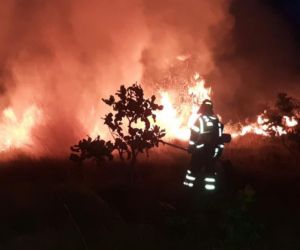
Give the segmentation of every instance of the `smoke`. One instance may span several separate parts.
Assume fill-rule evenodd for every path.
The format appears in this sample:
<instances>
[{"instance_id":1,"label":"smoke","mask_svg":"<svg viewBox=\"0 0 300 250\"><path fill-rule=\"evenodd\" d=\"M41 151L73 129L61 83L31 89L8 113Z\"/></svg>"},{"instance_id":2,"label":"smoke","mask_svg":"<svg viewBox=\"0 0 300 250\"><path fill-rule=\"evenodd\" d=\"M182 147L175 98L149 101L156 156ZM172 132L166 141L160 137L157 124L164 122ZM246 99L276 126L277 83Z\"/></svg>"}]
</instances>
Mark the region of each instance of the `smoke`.
<instances>
[{"instance_id":1,"label":"smoke","mask_svg":"<svg viewBox=\"0 0 300 250\"><path fill-rule=\"evenodd\" d=\"M195 58L192 69L196 69L212 83L216 105L219 113L224 114L226 118L248 115L249 102L258 104L264 96L270 97L269 89L276 91L285 86L290 70L290 59L293 55L293 39L286 27L275 14L261 8L261 4L239 3L226 0L195 1L169 0L165 1L141 0L86 1L76 0L2 0L0 6L0 111L11 106L20 117L30 105L37 105L42 111L42 120L32 131L34 148L37 154L61 155L68 151L69 146L87 134L100 132L102 136L107 132L102 126L101 116L106 113L106 107L101 102L101 98L113 94L120 84L144 81L147 89L151 91L162 76L176 61L179 55L189 56ZM276 19L278 30L273 32L271 27ZM258 18L248 19L254 11ZM280 41L284 36L284 44Z\"/></svg>"},{"instance_id":2,"label":"smoke","mask_svg":"<svg viewBox=\"0 0 300 250\"><path fill-rule=\"evenodd\" d=\"M148 37L142 9L138 1L125 2L121 1L65 1L53 0L49 1L33 0L1 1L1 11L0 29L1 81L1 108L13 107L17 114L23 113L28 106L34 104L42 109L43 116L42 123L35 127L33 133L35 148L41 150L42 154L60 154L79 138L91 132L96 123L101 121L102 106L100 102L101 98L110 94L122 83L130 83L139 80L142 74L142 67L139 62L142 49L146 46Z\"/></svg>"},{"instance_id":3,"label":"smoke","mask_svg":"<svg viewBox=\"0 0 300 250\"><path fill-rule=\"evenodd\" d=\"M249 0L241 1L234 0L230 1L189 1L185 3L177 0L174 5L167 1L159 2L152 2L148 6L151 18L150 25L154 31L151 37L152 44L143 53L143 60L145 68L144 78L150 83L162 82L165 78L169 82L168 74L181 74L177 72L173 73L176 55L185 55L193 57L186 66L193 72L198 71L212 87L213 93L212 97L217 111L226 120L240 121L258 114L275 99L278 92L285 92L296 97L300 94L299 82L300 76L299 23L297 27L289 18L289 15L271 1L257 0ZM291 10L294 6L288 6Z\"/></svg>"},{"instance_id":4,"label":"smoke","mask_svg":"<svg viewBox=\"0 0 300 250\"><path fill-rule=\"evenodd\" d=\"M229 12L230 1L225 0L199 1L195 0L185 1L178 0L174 1L149 1L144 5L147 10L146 20L151 31L150 42L149 46L144 49L142 56L142 60L144 67L144 80L149 84L154 84L161 81L171 70L170 68L174 66L178 60L178 55L184 58L188 58L191 63L187 66L189 71L194 72L199 71L201 75L205 76L212 72L215 68L215 63L214 55L215 51L223 48L222 44L230 32L233 25L233 19ZM176 75L182 72L175 72Z\"/></svg>"},{"instance_id":5,"label":"smoke","mask_svg":"<svg viewBox=\"0 0 300 250\"><path fill-rule=\"evenodd\" d=\"M256 115L261 112L265 105L270 105L275 99L278 92L286 92L290 95L299 98L300 90L300 70L299 24L292 20L290 15L286 10L285 5L294 12L299 6L297 1L281 1L253 0L237 1L232 2L229 11L236 21L230 34L232 46L232 50L226 50L223 54L216 53L215 58L216 66L214 71L210 76L215 84L213 86L216 96L216 105L220 107L222 115L227 119L240 120ZM275 4L276 1L279 5Z\"/></svg>"}]
</instances>

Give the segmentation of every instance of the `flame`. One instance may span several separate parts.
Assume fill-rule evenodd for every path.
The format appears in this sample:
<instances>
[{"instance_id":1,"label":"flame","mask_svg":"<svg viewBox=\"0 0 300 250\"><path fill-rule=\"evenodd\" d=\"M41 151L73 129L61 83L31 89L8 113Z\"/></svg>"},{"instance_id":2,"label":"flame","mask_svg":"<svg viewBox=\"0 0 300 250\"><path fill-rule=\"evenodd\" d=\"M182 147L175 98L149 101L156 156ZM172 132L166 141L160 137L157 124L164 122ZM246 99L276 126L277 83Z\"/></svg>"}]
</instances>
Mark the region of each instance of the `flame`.
<instances>
[{"instance_id":1,"label":"flame","mask_svg":"<svg viewBox=\"0 0 300 250\"><path fill-rule=\"evenodd\" d=\"M295 117L293 117L283 116L283 120L284 120L283 122L286 126L291 128L297 126L298 124L298 123Z\"/></svg>"},{"instance_id":2,"label":"flame","mask_svg":"<svg viewBox=\"0 0 300 250\"><path fill-rule=\"evenodd\" d=\"M201 77L199 73L195 73L194 77L195 83L195 85L193 86L189 86L188 89L188 93L189 95L192 99L192 103L197 105L197 107L200 105L203 100L207 99L211 99L211 88L209 87L206 88L205 85L205 80L202 78Z\"/></svg>"},{"instance_id":3,"label":"flame","mask_svg":"<svg viewBox=\"0 0 300 250\"><path fill-rule=\"evenodd\" d=\"M158 124L162 127L166 129L168 138L176 138L182 140L188 140L190 133L189 129L186 125L185 127L184 117L180 116L177 111L174 107L171 101L169 93L165 92L161 92L161 98L160 103L164 106L163 110L157 113L157 118Z\"/></svg>"},{"instance_id":4,"label":"flame","mask_svg":"<svg viewBox=\"0 0 300 250\"><path fill-rule=\"evenodd\" d=\"M280 136L285 135L292 129L296 126L298 125L298 123L295 117L293 117L283 116L282 120L281 125L274 125L270 126L268 123L269 119L265 117L264 113L259 115L258 114L256 122L250 124L244 125L242 125L240 129L233 128L229 128L229 131L231 131L234 138L239 136L243 136L251 133L253 134L270 137L271 135L270 131L271 132L276 136Z\"/></svg>"},{"instance_id":5,"label":"flame","mask_svg":"<svg viewBox=\"0 0 300 250\"><path fill-rule=\"evenodd\" d=\"M184 102L176 103L176 98L172 98L172 95L167 91L160 91L160 103L164 106L163 110L157 113L157 121L158 125L166 129L167 133L167 138L172 139L177 139L185 141L189 140L190 134L190 128L194 123L197 117L197 113L199 109L199 107L203 100L207 99L211 99L211 88L206 86L205 80L201 77L199 73L195 73L193 77L191 85L187 87L187 93L183 93L188 96L189 102Z\"/></svg>"},{"instance_id":6,"label":"flame","mask_svg":"<svg viewBox=\"0 0 300 250\"><path fill-rule=\"evenodd\" d=\"M164 107L164 109L156 113L156 120L158 125L166 130L167 134L167 139L176 139L184 141L188 140L190 136L190 129L198 116L199 107L204 99L211 99L212 93L211 87L207 87L205 80L201 77L199 73L195 73L188 83L183 85L185 93L180 93L165 89L159 90L160 102ZM11 107L4 109L0 115L0 152L6 151L13 148L25 148L29 146L33 146L32 130L41 121L42 115L42 111L35 104L25 109L23 115L20 115ZM244 136L248 134L256 134L262 136L270 136L270 131L276 136L284 135L293 130L298 125L299 117L293 117L284 116L280 125L269 126L268 119L263 112L262 114L258 115L256 121L252 123L247 122L243 126L241 123L225 125L225 131L230 133L233 138ZM102 127L100 123L87 122L86 117L82 124L88 124L86 129L91 131L90 135L93 137L100 135L105 138L109 136ZM96 110L92 110L91 116L94 117Z\"/></svg>"},{"instance_id":7,"label":"flame","mask_svg":"<svg viewBox=\"0 0 300 250\"><path fill-rule=\"evenodd\" d=\"M0 124L0 152L5 151L12 148L22 148L31 144L32 140L31 131L41 117L41 110L34 105L26 109L21 118L17 116L13 108L7 108L3 110L1 119L2 121Z\"/></svg>"},{"instance_id":8,"label":"flame","mask_svg":"<svg viewBox=\"0 0 300 250\"><path fill-rule=\"evenodd\" d=\"M197 116L197 112L201 103L205 99L211 99L212 92L210 87L206 87L205 80L201 77L199 73L195 73L192 82L187 88L187 94L189 97L189 102L176 102L176 98L171 98L171 94L167 91L160 91L161 99L161 104L165 107L162 111L158 113L157 117L158 123L161 127L165 128L167 132L167 138L172 139L177 139L187 141L190 136L190 128L194 123ZM244 136L248 134L254 134L269 137L272 133L276 136L281 136L286 134L298 124L297 118L293 117L284 116L281 125L276 125L270 126L269 121L264 112L263 114L258 115L256 121L252 123L247 122L244 126L240 123L231 125L232 124L225 124L225 131L230 133L233 138ZM218 116L221 121L221 117L218 114Z\"/></svg>"}]
</instances>

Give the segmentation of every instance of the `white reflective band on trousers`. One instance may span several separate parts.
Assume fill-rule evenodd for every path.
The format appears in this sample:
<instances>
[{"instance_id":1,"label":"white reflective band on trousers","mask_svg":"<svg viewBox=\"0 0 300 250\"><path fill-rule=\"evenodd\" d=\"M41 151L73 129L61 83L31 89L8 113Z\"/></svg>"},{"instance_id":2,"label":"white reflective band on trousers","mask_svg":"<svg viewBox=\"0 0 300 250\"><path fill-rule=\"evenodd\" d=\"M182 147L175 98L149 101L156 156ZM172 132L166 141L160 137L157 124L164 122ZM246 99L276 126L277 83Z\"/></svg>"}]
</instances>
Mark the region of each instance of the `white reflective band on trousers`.
<instances>
[{"instance_id":1,"label":"white reflective band on trousers","mask_svg":"<svg viewBox=\"0 0 300 250\"><path fill-rule=\"evenodd\" d=\"M193 187L194 184L193 183L183 182L184 185L189 187Z\"/></svg>"},{"instance_id":2,"label":"white reflective band on trousers","mask_svg":"<svg viewBox=\"0 0 300 250\"><path fill-rule=\"evenodd\" d=\"M211 184L206 184L205 187L206 190L215 190L215 185Z\"/></svg>"},{"instance_id":3,"label":"white reflective band on trousers","mask_svg":"<svg viewBox=\"0 0 300 250\"><path fill-rule=\"evenodd\" d=\"M194 186L194 182L196 179L196 177L192 176L191 172L188 168L187 173L185 177L185 179L183 183L185 186L192 187Z\"/></svg>"},{"instance_id":4,"label":"white reflective band on trousers","mask_svg":"<svg viewBox=\"0 0 300 250\"><path fill-rule=\"evenodd\" d=\"M204 144L200 144L195 147L198 149L204 147Z\"/></svg>"},{"instance_id":5,"label":"white reflective band on trousers","mask_svg":"<svg viewBox=\"0 0 300 250\"><path fill-rule=\"evenodd\" d=\"M215 182L215 178L206 177L204 180L207 182L211 182L214 183Z\"/></svg>"},{"instance_id":6,"label":"white reflective band on trousers","mask_svg":"<svg viewBox=\"0 0 300 250\"><path fill-rule=\"evenodd\" d=\"M186 177L187 181L188 180L194 181L196 178L187 174Z\"/></svg>"}]
</instances>

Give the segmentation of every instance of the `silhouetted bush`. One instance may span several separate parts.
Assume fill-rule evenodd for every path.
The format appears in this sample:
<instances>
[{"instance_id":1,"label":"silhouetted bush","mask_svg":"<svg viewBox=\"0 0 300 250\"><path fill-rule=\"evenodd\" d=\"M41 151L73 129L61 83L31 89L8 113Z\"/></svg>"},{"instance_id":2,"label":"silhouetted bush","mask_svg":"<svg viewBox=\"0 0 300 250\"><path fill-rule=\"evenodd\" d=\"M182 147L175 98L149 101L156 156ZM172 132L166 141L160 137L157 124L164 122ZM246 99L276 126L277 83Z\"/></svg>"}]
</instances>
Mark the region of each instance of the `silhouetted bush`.
<instances>
[{"instance_id":1,"label":"silhouetted bush","mask_svg":"<svg viewBox=\"0 0 300 250\"><path fill-rule=\"evenodd\" d=\"M163 109L163 106L159 105L155 102L157 98L153 95L150 99L144 98L144 92L141 86L137 84L134 84L126 88L123 84L114 96L112 95L107 99L102 99L104 103L112 107L113 111L104 116L104 124L107 125L113 138L113 142L101 140L99 137L94 140L90 138L81 140L78 144L71 147L72 152L70 159L81 163L84 160L93 158L99 163L106 159L112 159L112 151L117 150L120 158L130 160L131 164L135 164L138 154L146 152L148 154L149 148L158 147L161 140L165 135L165 130L156 125L155 126L156 118L155 112Z\"/></svg>"},{"instance_id":2,"label":"silhouetted bush","mask_svg":"<svg viewBox=\"0 0 300 250\"><path fill-rule=\"evenodd\" d=\"M141 86L137 84L134 84L126 88L123 84L115 95L115 96L110 95L109 99L102 99L105 103L113 108L113 112L106 115L104 119L105 120L104 124L108 126L110 131L115 139L114 147L118 152L121 159L124 159L124 152L127 156L127 159L130 159L132 164L134 164L139 153L144 153L145 151L148 155L148 150L154 147L158 147L161 138L165 136L165 130L160 129L157 125L151 125L151 119L155 124L156 118L155 111L162 110L164 107L155 103L156 98L154 95L149 99L144 98L144 92Z\"/></svg>"},{"instance_id":3,"label":"silhouetted bush","mask_svg":"<svg viewBox=\"0 0 300 250\"><path fill-rule=\"evenodd\" d=\"M114 145L109 141L107 142L103 140L101 140L99 136L97 138L93 140L90 136L86 139L80 140L78 144L72 146L71 149L72 152L70 156L70 160L81 163L83 161L89 159L94 159L97 163L98 164L106 160L112 160L113 158L112 152L114 148Z\"/></svg>"},{"instance_id":4,"label":"silhouetted bush","mask_svg":"<svg viewBox=\"0 0 300 250\"><path fill-rule=\"evenodd\" d=\"M279 93L276 101L274 107L269 107L264 111L263 116L265 122L264 123L267 127L267 131L270 136L275 136L280 135L282 142L287 149L292 153L296 152L294 149L300 147L300 101L287 95L286 93ZM291 122L297 123L291 126ZM282 131L279 129L282 128Z\"/></svg>"}]
</instances>

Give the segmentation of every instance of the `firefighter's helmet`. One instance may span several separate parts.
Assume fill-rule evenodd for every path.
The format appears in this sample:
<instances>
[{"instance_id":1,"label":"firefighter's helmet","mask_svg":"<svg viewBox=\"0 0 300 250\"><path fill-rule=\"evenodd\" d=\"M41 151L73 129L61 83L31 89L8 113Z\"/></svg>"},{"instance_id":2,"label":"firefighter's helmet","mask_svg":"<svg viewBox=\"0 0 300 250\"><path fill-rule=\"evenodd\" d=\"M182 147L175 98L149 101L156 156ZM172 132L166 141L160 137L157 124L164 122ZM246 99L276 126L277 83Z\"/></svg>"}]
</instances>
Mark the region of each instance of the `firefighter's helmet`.
<instances>
[{"instance_id":1,"label":"firefighter's helmet","mask_svg":"<svg viewBox=\"0 0 300 250\"><path fill-rule=\"evenodd\" d=\"M213 113L213 105L211 100L207 99L205 99L202 103L199 109L199 113L207 115L212 115Z\"/></svg>"}]
</instances>

